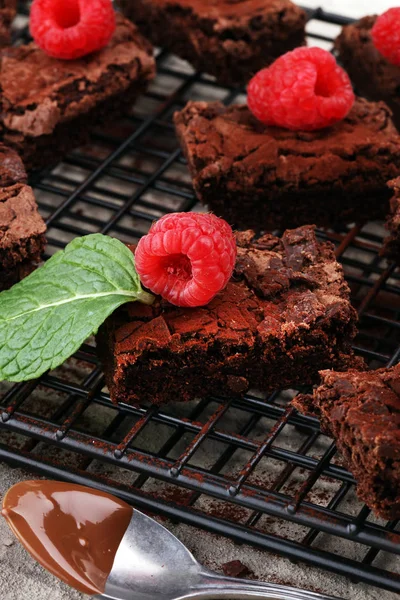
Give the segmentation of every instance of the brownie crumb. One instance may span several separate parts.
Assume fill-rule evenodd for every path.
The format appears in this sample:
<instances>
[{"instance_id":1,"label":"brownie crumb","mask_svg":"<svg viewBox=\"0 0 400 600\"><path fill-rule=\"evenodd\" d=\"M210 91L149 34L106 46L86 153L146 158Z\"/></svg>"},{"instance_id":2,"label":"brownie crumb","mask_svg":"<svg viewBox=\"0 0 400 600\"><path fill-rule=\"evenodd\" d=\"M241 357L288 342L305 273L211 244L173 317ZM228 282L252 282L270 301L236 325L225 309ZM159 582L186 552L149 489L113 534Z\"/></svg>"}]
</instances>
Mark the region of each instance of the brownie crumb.
<instances>
[{"instance_id":1,"label":"brownie crumb","mask_svg":"<svg viewBox=\"0 0 400 600\"><path fill-rule=\"evenodd\" d=\"M222 567L223 572L226 576L240 578L248 577L254 573L251 570L239 560L234 560L223 564Z\"/></svg>"}]
</instances>

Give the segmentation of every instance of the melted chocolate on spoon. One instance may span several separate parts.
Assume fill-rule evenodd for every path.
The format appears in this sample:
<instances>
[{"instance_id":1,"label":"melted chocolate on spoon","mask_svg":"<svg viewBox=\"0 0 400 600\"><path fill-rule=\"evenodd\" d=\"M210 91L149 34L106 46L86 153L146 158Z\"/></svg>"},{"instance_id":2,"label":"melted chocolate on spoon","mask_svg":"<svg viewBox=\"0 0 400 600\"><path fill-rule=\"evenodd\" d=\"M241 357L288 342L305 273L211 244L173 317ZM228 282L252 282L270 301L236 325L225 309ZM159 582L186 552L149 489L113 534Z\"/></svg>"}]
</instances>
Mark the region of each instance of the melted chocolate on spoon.
<instances>
[{"instance_id":1,"label":"melted chocolate on spoon","mask_svg":"<svg viewBox=\"0 0 400 600\"><path fill-rule=\"evenodd\" d=\"M4 497L2 513L12 530L32 556L48 570L71 586L86 594L99 594L104 592L106 581L111 571L116 553L132 517L133 509L127 504L111 495L82 486L54 481L27 481L14 485Z\"/></svg>"}]
</instances>

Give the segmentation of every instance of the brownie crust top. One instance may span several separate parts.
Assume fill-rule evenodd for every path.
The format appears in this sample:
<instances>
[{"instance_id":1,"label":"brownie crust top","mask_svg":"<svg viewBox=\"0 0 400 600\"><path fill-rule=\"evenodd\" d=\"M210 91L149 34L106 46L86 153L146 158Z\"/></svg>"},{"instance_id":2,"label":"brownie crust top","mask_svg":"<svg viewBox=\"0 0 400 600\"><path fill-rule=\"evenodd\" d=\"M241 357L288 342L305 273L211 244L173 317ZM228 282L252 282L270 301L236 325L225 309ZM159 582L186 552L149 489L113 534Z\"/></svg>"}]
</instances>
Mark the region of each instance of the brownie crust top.
<instances>
[{"instance_id":1,"label":"brownie crust top","mask_svg":"<svg viewBox=\"0 0 400 600\"><path fill-rule=\"evenodd\" d=\"M299 15L305 12L289 0L178 0L144 0L145 2L157 5L161 7L179 6L182 11L188 10L192 11L201 17L216 20L221 20L220 27L225 27L229 24L223 20L226 19L230 22L243 20L244 17L247 20L254 16L260 15L267 20L274 20L276 23L278 16L282 20L296 17L296 21Z\"/></svg>"},{"instance_id":2,"label":"brownie crust top","mask_svg":"<svg viewBox=\"0 0 400 600\"><path fill-rule=\"evenodd\" d=\"M367 173L376 172L382 180L381 167L387 165L387 174L399 172L396 164L400 157L400 138L391 120L391 112L383 102L373 103L359 98L346 118L333 127L313 132L295 132L275 127L267 127L255 119L246 105L226 107L220 103L190 102L181 112L175 113L175 124L193 175L195 187L197 178L203 180L218 179L223 176L227 177L232 170L235 174L234 180L226 185L242 189L255 185L258 180L271 183L284 182L285 188L289 189L318 182L328 185L349 176L359 175L360 168Z\"/></svg>"},{"instance_id":3,"label":"brownie crust top","mask_svg":"<svg viewBox=\"0 0 400 600\"><path fill-rule=\"evenodd\" d=\"M146 41L131 22L117 14L117 26L113 37L109 44L102 50L77 60L69 61L55 59L47 55L33 43L23 46L4 49L0 54L2 101L2 113L0 124L4 128L34 137L52 133L57 124L71 119L83 113L87 113L100 102L117 93L123 93L137 76L150 79L154 76L155 68L151 45Z\"/></svg>"},{"instance_id":4,"label":"brownie crust top","mask_svg":"<svg viewBox=\"0 0 400 600\"><path fill-rule=\"evenodd\" d=\"M328 432L332 432L338 439L340 445L341 431L347 431L349 427L358 432L357 443L361 445L365 443L368 447L372 447L376 456L385 456L389 458L400 458L400 364L391 368L384 368L373 371L361 371L352 369L344 373L327 370L320 372L322 383L314 392L314 396L301 396L294 400L294 405L303 411L321 418L323 426Z\"/></svg>"},{"instance_id":5,"label":"brownie crust top","mask_svg":"<svg viewBox=\"0 0 400 600\"><path fill-rule=\"evenodd\" d=\"M319 319L342 319L345 324L355 319L355 313L350 304L348 287L344 280L341 266L336 261L331 243L318 244L312 225L285 232L281 239L269 234L255 241L253 232L249 231L237 234L238 254L234 275L227 287L206 306L188 310L176 308L159 299L152 307L136 304L132 304L123 309L120 327L116 316L114 320L115 355L131 354L138 355L150 347L167 349L178 353L186 347L212 344L216 340L228 345L252 348L257 345L274 344L285 345L285 341L300 330L307 330Z\"/></svg>"}]
</instances>

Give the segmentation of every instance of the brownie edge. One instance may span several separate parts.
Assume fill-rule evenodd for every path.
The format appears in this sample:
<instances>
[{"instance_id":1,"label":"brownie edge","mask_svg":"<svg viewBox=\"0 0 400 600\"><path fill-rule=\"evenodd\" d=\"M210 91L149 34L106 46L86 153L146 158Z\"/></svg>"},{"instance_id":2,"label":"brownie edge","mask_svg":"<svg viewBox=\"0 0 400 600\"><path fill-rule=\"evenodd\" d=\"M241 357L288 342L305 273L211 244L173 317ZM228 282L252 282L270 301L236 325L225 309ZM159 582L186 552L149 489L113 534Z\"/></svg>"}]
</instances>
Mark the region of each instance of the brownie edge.
<instances>
[{"instance_id":1,"label":"brownie edge","mask_svg":"<svg viewBox=\"0 0 400 600\"><path fill-rule=\"evenodd\" d=\"M313 395L299 395L293 401L294 406L302 412L319 418L323 430L334 439L357 483L357 494L377 515L385 519L396 519L400 517L400 363L396 366L372 371L350 370L346 372L338 372L326 370L320 372L322 384L315 389Z\"/></svg>"},{"instance_id":2,"label":"brownie edge","mask_svg":"<svg viewBox=\"0 0 400 600\"><path fill-rule=\"evenodd\" d=\"M0 188L0 279L9 280L14 270L22 273L20 266L24 266L23 272L27 272L28 263L32 263L32 270L39 261L45 245L45 238L46 226L39 213L32 188L24 183L18 183L4 188Z\"/></svg>"},{"instance_id":3,"label":"brownie edge","mask_svg":"<svg viewBox=\"0 0 400 600\"><path fill-rule=\"evenodd\" d=\"M17 0L0 0L0 48L4 47L9 45L11 41L11 24L16 15Z\"/></svg>"},{"instance_id":4,"label":"brownie edge","mask_svg":"<svg viewBox=\"0 0 400 600\"><path fill-rule=\"evenodd\" d=\"M400 129L400 97L399 93L400 79L400 67L392 64L376 49L371 36L371 31L376 21L377 15L367 16L356 22L345 26L335 42L335 49L341 63L348 73L359 94L371 100L378 101L383 100L392 111L395 125Z\"/></svg>"},{"instance_id":5,"label":"brownie edge","mask_svg":"<svg viewBox=\"0 0 400 600\"><path fill-rule=\"evenodd\" d=\"M238 255L234 274L227 287L206 306L190 309L175 307L158 298L152 307L133 303L125 306L112 315L100 329L97 338L98 352L103 364L107 384L113 401L134 404L145 402L158 404L190 400L212 394L224 397L241 397L250 389L272 390L316 381L320 368L347 369L356 363L350 346L356 332L356 314L349 301L349 290L331 244L317 242L313 226L285 232L281 239L269 234L256 240L250 231L237 234Z\"/></svg>"},{"instance_id":6,"label":"brownie edge","mask_svg":"<svg viewBox=\"0 0 400 600\"><path fill-rule=\"evenodd\" d=\"M230 85L246 84L258 70L267 66L281 55L305 43L306 12L289 0L119 0L122 11L137 24L145 36L156 45L164 48L187 60L198 70L214 75L219 82Z\"/></svg>"},{"instance_id":7,"label":"brownie edge","mask_svg":"<svg viewBox=\"0 0 400 600\"><path fill-rule=\"evenodd\" d=\"M390 202L390 212L386 221L386 229L388 230L389 234L384 241L384 244L381 253L384 256L400 265L400 177L388 182L388 187L392 189L394 194Z\"/></svg>"}]
</instances>

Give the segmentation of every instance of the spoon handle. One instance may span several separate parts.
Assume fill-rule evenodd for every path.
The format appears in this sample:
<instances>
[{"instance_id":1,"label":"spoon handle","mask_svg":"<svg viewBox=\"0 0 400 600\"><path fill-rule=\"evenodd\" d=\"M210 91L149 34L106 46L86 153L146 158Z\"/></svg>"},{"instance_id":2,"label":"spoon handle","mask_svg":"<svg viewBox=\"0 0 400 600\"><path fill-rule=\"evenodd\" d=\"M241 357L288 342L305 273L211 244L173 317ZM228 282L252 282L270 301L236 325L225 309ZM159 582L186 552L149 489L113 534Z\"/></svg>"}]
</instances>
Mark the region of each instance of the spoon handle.
<instances>
[{"instance_id":1,"label":"spoon handle","mask_svg":"<svg viewBox=\"0 0 400 600\"><path fill-rule=\"evenodd\" d=\"M212 573L204 572L202 582L193 595L184 598L198 598L214 600L220 599L239 600L253 599L274 600L341 600L326 595L276 584L225 577Z\"/></svg>"}]
</instances>

